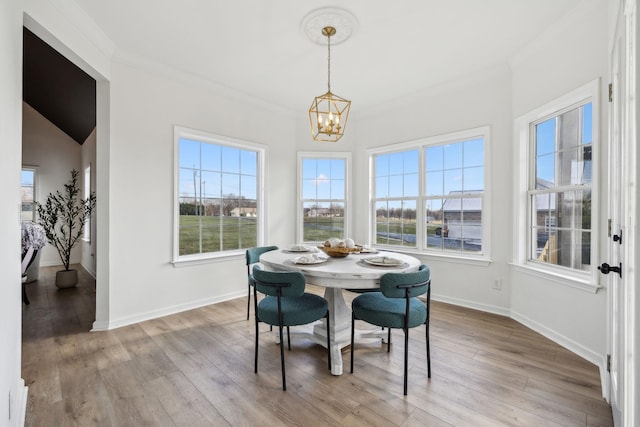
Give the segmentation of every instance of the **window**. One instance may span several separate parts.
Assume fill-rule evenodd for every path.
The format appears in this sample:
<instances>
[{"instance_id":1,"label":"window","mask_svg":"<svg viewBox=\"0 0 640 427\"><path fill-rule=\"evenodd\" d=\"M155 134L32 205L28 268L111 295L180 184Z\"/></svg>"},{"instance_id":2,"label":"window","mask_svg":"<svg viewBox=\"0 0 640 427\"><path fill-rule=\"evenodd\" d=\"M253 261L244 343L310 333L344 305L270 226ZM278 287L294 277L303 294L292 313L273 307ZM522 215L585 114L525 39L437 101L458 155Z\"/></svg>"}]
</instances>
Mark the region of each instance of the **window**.
<instances>
[{"instance_id":1,"label":"window","mask_svg":"<svg viewBox=\"0 0 640 427\"><path fill-rule=\"evenodd\" d=\"M263 213L261 187L265 150L259 145L182 128L176 126L175 130L177 167L176 182L177 187L174 256L174 260L185 260L210 256L211 254L237 251L262 244L262 223Z\"/></svg>"},{"instance_id":2,"label":"window","mask_svg":"<svg viewBox=\"0 0 640 427\"><path fill-rule=\"evenodd\" d=\"M36 222L36 167L25 167L22 168L21 177L21 222L30 221Z\"/></svg>"},{"instance_id":3,"label":"window","mask_svg":"<svg viewBox=\"0 0 640 427\"><path fill-rule=\"evenodd\" d=\"M520 131L520 156L522 164L527 166L520 176L521 197L519 207L519 249L520 263L574 277L592 271L591 257L595 240L594 231L596 209L593 210L595 191L592 175L594 168L594 139L596 124L594 119L598 84L593 82L518 119L517 127Z\"/></svg>"},{"instance_id":4,"label":"window","mask_svg":"<svg viewBox=\"0 0 640 427\"><path fill-rule=\"evenodd\" d=\"M91 194L91 167L90 165L85 168L84 172L83 191L83 199L88 199ZM83 232L83 239L86 241L90 241L91 235L91 216L87 217L87 218Z\"/></svg>"},{"instance_id":5,"label":"window","mask_svg":"<svg viewBox=\"0 0 640 427\"><path fill-rule=\"evenodd\" d=\"M350 163L350 153L298 153L299 180L300 184L298 218L298 241L310 243L320 243L331 237L336 237L340 238L349 237L348 223L347 194Z\"/></svg>"},{"instance_id":6,"label":"window","mask_svg":"<svg viewBox=\"0 0 640 427\"><path fill-rule=\"evenodd\" d=\"M398 145L391 148L371 150L373 185L373 219L372 240L375 244L463 256L485 256L488 231L485 225L486 212L485 178L486 146L489 136L489 127L485 127Z\"/></svg>"}]
</instances>

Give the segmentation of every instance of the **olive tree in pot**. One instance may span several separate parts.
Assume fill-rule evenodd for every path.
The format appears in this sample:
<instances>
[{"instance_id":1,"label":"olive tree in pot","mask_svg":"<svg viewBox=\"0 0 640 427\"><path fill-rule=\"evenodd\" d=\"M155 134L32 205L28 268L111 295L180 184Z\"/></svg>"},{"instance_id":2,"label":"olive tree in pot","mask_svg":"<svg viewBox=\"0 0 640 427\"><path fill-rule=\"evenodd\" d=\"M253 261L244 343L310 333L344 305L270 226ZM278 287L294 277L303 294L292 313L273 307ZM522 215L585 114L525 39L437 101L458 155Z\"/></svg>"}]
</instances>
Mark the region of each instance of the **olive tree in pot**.
<instances>
[{"instance_id":1,"label":"olive tree in pot","mask_svg":"<svg viewBox=\"0 0 640 427\"><path fill-rule=\"evenodd\" d=\"M93 192L85 199L80 198L80 190L78 186L78 171L74 169L71 172L71 180L64 187L64 191L58 190L54 193L49 194L44 204L37 203L38 221L44 228L47 239L56 248L65 269L57 272L55 285L59 288L74 287L77 283L77 270L70 268L71 251L83 234L85 225L94 210L96 202L96 196Z\"/></svg>"}]
</instances>

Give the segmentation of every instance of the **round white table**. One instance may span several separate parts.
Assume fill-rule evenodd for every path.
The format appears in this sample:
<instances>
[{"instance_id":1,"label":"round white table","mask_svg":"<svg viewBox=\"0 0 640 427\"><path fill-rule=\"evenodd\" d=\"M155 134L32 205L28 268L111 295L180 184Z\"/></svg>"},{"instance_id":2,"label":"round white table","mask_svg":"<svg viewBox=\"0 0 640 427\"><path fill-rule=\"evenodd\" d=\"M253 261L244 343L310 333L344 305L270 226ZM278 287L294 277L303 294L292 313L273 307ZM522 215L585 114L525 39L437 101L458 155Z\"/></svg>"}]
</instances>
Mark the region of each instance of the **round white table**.
<instances>
[{"instance_id":1,"label":"round white table","mask_svg":"<svg viewBox=\"0 0 640 427\"><path fill-rule=\"evenodd\" d=\"M416 258L408 255L392 252L381 251L377 253L352 253L348 256L343 258L334 258L328 257L327 261L319 264L297 264L293 260L300 256L308 255L308 253L290 252L286 250L275 250L260 255L260 261L264 268L271 271L297 271L303 274L307 283L325 287L324 297L329 302L330 318L330 339L332 363L332 374L341 375L343 371L341 349L350 344L351 310L345 302L342 289L369 289L378 287L380 279L384 274L391 272L408 272L417 271L422 263ZM292 329L292 336L303 335L322 345L326 346L326 321L313 325L312 331ZM370 265L362 260L374 257L385 256L401 260L402 264L398 266L382 266ZM372 338L386 338L386 334L379 330L356 330L357 339ZM322 251L318 250L317 255L327 257Z\"/></svg>"}]
</instances>

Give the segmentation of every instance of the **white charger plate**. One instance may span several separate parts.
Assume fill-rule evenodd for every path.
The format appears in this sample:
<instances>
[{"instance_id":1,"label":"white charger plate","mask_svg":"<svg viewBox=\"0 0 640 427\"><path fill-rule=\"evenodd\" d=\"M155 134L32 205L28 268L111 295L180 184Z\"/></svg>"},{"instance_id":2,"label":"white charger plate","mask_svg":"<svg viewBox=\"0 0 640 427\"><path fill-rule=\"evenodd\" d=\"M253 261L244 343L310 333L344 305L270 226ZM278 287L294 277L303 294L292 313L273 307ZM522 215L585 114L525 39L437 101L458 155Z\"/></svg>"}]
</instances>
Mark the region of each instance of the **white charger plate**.
<instances>
[{"instance_id":1,"label":"white charger plate","mask_svg":"<svg viewBox=\"0 0 640 427\"><path fill-rule=\"evenodd\" d=\"M324 257L317 257L301 256L299 257L293 258L292 262L295 264L308 265L313 265L322 263L326 262L328 258Z\"/></svg>"},{"instance_id":2,"label":"white charger plate","mask_svg":"<svg viewBox=\"0 0 640 427\"><path fill-rule=\"evenodd\" d=\"M377 266L396 267L401 266L405 263L403 261L398 259L385 256L381 256L379 257L375 257L367 258L363 259L364 262L371 265Z\"/></svg>"}]
</instances>

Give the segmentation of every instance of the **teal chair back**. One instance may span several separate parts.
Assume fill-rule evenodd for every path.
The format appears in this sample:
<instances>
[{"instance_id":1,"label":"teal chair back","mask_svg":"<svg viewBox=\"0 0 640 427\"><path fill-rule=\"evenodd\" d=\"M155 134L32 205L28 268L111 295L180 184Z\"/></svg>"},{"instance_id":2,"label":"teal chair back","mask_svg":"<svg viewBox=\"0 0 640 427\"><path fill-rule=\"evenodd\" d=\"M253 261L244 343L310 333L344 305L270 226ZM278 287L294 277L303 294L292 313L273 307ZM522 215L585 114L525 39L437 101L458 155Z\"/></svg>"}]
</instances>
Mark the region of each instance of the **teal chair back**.
<instances>
[{"instance_id":1,"label":"teal chair back","mask_svg":"<svg viewBox=\"0 0 640 427\"><path fill-rule=\"evenodd\" d=\"M254 284L254 280L251 271L251 266L259 262L260 256L265 253L271 251L279 249L277 246L263 246L261 247L255 247L247 249L245 253L247 273L248 286L247 309L247 320L249 320L250 310L251 288Z\"/></svg>"},{"instance_id":2,"label":"teal chair back","mask_svg":"<svg viewBox=\"0 0 640 427\"><path fill-rule=\"evenodd\" d=\"M388 273L382 276L380 283L380 289L384 296L388 298L412 298L427 293L430 279L430 271L429 267L423 264L417 272L405 273Z\"/></svg>"},{"instance_id":3,"label":"teal chair back","mask_svg":"<svg viewBox=\"0 0 640 427\"><path fill-rule=\"evenodd\" d=\"M305 279L301 272L276 272L263 270L257 265L253 267L253 275L255 282L256 290L261 293L272 296L291 297L295 297L303 295L305 288Z\"/></svg>"},{"instance_id":4,"label":"teal chair back","mask_svg":"<svg viewBox=\"0 0 640 427\"><path fill-rule=\"evenodd\" d=\"M258 262L260 257L263 253L278 249L278 246L264 246L262 247L256 247L250 248L246 250L246 264L249 268L249 266Z\"/></svg>"}]
</instances>

